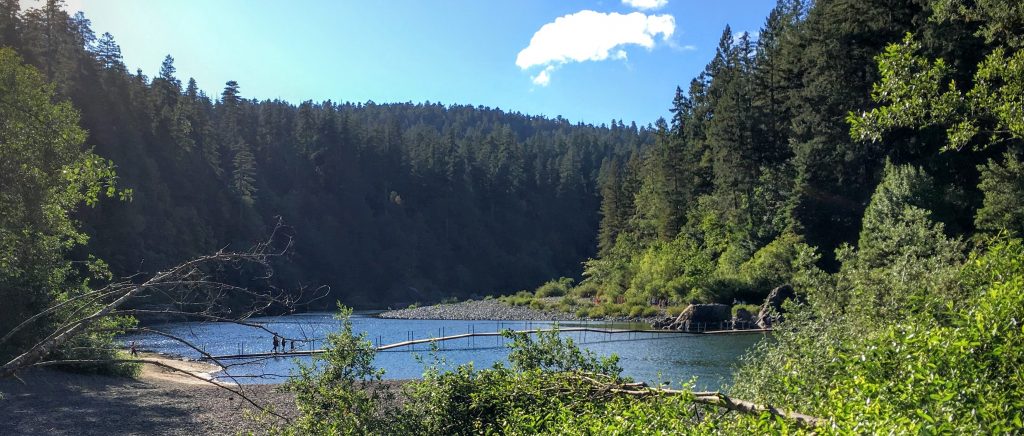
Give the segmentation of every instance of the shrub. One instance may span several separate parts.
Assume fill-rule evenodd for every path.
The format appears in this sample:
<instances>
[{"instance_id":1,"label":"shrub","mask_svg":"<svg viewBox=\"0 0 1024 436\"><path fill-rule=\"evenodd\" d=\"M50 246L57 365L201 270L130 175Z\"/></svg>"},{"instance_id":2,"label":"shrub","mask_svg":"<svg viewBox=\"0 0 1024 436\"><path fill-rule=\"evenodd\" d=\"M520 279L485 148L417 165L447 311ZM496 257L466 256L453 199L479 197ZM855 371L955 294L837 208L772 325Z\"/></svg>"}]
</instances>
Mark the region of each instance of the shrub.
<instances>
[{"instance_id":1,"label":"shrub","mask_svg":"<svg viewBox=\"0 0 1024 436\"><path fill-rule=\"evenodd\" d=\"M304 434L361 434L381 431L391 425L383 411L390 402L391 396L382 383L383 370L374 367L375 348L366 338L366 334L355 335L350 318L351 309L339 306L340 313L336 316L342 323L338 332L328 334L325 353L312 356L313 362L308 365L298 361L298 370L282 387L294 394L296 403L302 414L291 423L292 428L280 429L281 433Z\"/></svg>"},{"instance_id":2,"label":"shrub","mask_svg":"<svg viewBox=\"0 0 1024 436\"><path fill-rule=\"evenodd\" d=\"M735 317L737 313L740 309L745 309L752 314L756 316L760 311L760 306L751 304L737 304L732 306L731 310L732 312L732 316Z\"/></svg>"},{"instance_id":3,"label":"shrub","mask_svg":"<svg viewBox=\"0 0 1024 436\"><path fill-rule=\"evenodd\" d=\"M623 316L627 316L629 312L629 308L627 305L623 304L607 303L609 304L604 304L606 315L610 317Z\"/></svg>"},{"instance_id":4,"label":"shrub","mask_svg":"<svg viewBox=\"0 0 1024 436\"><path fill-rule=\"evenodd\" d=\"M553 297L566 295L571 287L574 281L572 278L562 277L556 280L551 280L540 286L536 291L535 295L538 297Z\"/></svg>"},{"instance_id":5,"label":"shrub","mask_svg":"<svg viewBox=\"0 0 1024 436\"><path fill-rule=\"evenodd\" d=\"M685 296L683 300L691 304L700 304L711 303L715 301L715 295L706 289L701 289L695 288L688 292Z\"/></svg>"},{"instance_id":6,"label":"shrub","mask_svg":"<svg viewBox=\"0 0 1024 436\"><path fill-rule=\"evenodd\" d=\"M667 297L685 294L689 289L706 286L714 268L714 263L708 255L702 251L697 243L683 234L669 243L656 243L644 252L637 260L636 272L629 289L646 296Z\"/></svg>"},{"instance_id":7,"label":"shrub","mask_svg":"<svg viewBox=\"0 0 1024 436\"><path fill-rule=\"evenodd\" d=\"M641 315L644 317L653 317L659 315L660 311L659 309L653 306L646 306L648 307L644 307Z\"/></svg>"},{"instance_id":8,"label":"shrub","mask_svg":"<svg viewBox=\"0 0 1024 436\"><path fill-rule=\"evenodd\" d=\"M759 250L747 261L740 266L740 274L750 287L756 290L765 290L791 282L794 272L793 263L803 242L801 237L790 232L786 232Z\"/></svg>"},{"instance_id":9,"label":"shrub","mask_svg":"<svg viewBox=\"0 0 1024 436\"><path fill-rule=\"evenodd\" d=\"M814 307L798 308L774 335L779 340L760 344L741 367L733 393L813 415L829 416L835 433L890 434L1018 434L1024 429L1022 408L1024 401L1024 380L1017 376L1024 357L1024 332L1019 321L1024 318L1024 246L1018 240L994 246L987 254L973 257L959 273L957 283L941 285L957 287L963 296L958 301L944 296L951 291L924 293L901 311L902 316L862 323L860 313L834 314L827 323L820 323ZM881 279L895 283L903 279L897 273ZM931 285L920 280L917 285L927 290Z\"/></svg>"},{"instance_id":10,"label":"shrub","mask_svg":"<svg viewBox=\"0 0 1024 436\"><path fill-rule=\"evenodd\" d=\"M596 296L600 291L599 287L596 283L589 281L584 281L570 291L575 296L582 298L592 298Z\"/></svg>"},{"instance_id":11,"label":"shrub","mask_svg":"<svg viewBox=\"0 0 1024 436\"><path fill-rule=\"evenodd\" d=\"M668 316L675 317L679 316L686 308L686 305L676 305L674 306L670 306L666 308L666 312Z\"/></svg>"},{"instance_id":12,"label":"shrub","mask_svg":"<svg viewBox=\"0 0 1024 436\"><path fill-rule=\"evenodd\" d=\"M586 315L590 318L602 318L606 316L606 310L604 306L598 306L591 307Z\"/></svg>"},{"instance_id":13,"label":"shrub","mask_svg":"<svg viewBox=\"0 0 1024 436\"><path fill-rule=\"evenodd\" d=\"M637 318L643 316L644 310L645 308L641 306L634 306L630 307L628 312L628 316L632 318Z\"/></svg>"}]
</instances>

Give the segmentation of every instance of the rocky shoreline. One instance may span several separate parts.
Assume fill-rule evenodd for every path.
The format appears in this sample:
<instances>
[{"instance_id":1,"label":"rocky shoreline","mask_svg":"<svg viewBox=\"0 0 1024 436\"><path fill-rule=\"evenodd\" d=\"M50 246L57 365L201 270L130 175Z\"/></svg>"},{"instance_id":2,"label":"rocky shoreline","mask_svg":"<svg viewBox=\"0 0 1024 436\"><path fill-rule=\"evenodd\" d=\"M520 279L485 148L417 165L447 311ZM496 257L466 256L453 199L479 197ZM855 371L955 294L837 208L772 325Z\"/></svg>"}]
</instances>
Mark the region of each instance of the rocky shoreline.
<instances>
[{"instance_id":1,"label":"rocky shoreline","mask_svg":"<svg viewBox=\"0 0 1024 436\"><path fill-rule=\"evenodd\" d=\"M553 310L541 310L525 306L513 306L494 299L487 300L472 300L461 302L440 304L406 309L392 310L380 313L378 317L388 319L424 319L447 320L488 320L513 321L594 321L640 323L651 324L662 316L632 318L628 317L605 317L598 319L579 317L572 313Z\"/></svg>"},{"instance_id":2,"label":"rocky shoreline","mask_svg":"<svg viewBox=\"0 0 1024 436\"><path fill-rule=\"evenodd\" d=\"M647 324L655 329L682 330L727 330L770 329L773 324L782 319L784 301L797 298L793 288L787 284L773 289L764 302L754 313L743 307L736 308L735 313L730 306L722 304L690 304L677 316L669 316L663 309L653 316L641 317L605 316L596 318L580 316L576 313L544 308L559 301L559 297L537 298L540 308L523 305L513 305L497 299L473 300L386 311L378 314L378 318L393 319L473 320L524 321L558 321L579 322L592 321Z\"/></svg>"}]
</instances>

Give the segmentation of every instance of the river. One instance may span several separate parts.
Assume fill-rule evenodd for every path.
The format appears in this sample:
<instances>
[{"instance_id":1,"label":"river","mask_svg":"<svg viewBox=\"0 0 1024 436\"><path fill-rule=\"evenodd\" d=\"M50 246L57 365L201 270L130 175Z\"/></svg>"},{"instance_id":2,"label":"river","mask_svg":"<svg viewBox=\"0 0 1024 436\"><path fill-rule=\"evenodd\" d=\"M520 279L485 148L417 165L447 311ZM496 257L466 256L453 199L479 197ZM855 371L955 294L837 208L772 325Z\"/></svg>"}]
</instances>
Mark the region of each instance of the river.
<instances>
[{"instance_id":1,"label":"river","mask_svg":"<svg viewBox=\"0 0 1024 436\"><path fill-rule=\"evenodd\" d=\"M695 388L699 390L715 390L730 382L730 375L738 360L749 348L763 338L763 334L700 335L652 333L622 333L618 334L563 332L564 336L573 338L580 346L603 356L618 354L624 375L654 384L667 382L675 386L695 378ZM351 318L355 332L364 332L375 345L422 338L473 332L491 332L503 329L533 329L550 327L552 322L415 320L381 319L366 313L356 313ZM163 324L149 327L186 339L212 355L269 352L272 348L272 336L263 330L231 323L181 322ZM322 346L326 334L337 329L340 323L328 312L254 318L248 322L260 324L286 337L305 339L296 345L296 349L314 349ZM499 337L478 337L441 342L438 354L449 367L472 362L476 368L486 368L507 358L506 339ZM296 358L308 363L309 357L279 357L236 361L220 377L232 376L241 383L278 383L294 371ZM430 362L430 344L378 352L375 365L385 370L385 379L413 379L421 376L425 365L416 358ZM200 353L174 340L153 333L132 334L121 338L126 344L135 341L144 350L193 359L201 357ZM559 322L560 327L648 327L597 322Z\"/></svg>"}]
</instances>

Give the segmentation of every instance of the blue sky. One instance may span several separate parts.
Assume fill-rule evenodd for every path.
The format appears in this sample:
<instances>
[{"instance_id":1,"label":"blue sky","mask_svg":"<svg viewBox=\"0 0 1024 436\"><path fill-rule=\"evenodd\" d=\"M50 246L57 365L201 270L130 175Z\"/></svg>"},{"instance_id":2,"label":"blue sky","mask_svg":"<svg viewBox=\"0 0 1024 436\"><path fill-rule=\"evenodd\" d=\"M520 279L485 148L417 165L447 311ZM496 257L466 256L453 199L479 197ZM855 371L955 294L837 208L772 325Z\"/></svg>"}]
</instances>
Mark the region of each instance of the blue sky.
<instances>
[{"instance_id":1,"label":"blue sky","mask_svg":"<svg viewBox=\"0 0 1024 436\"><path fill-rule=\"evenodd\" d=\"M307 99L362 102L436 102L480 105L598 124L617 119L645 124L667 115L675 86L687 84L710 60L724 25L730 24L734 31L758 31L776 0L614 0L592 1L520 0L380 0L364 1L304 0L68 0L69 10L83 10L98 35L109 31L121 47L127 66L154 76L166 54L174 56L179 78L194 77L210 95L218 95L226 80L238 80L244 97L279 98L297 103ZM36 4L35 0L22 0L23 6Z\"/></svg>"}]
</instances>

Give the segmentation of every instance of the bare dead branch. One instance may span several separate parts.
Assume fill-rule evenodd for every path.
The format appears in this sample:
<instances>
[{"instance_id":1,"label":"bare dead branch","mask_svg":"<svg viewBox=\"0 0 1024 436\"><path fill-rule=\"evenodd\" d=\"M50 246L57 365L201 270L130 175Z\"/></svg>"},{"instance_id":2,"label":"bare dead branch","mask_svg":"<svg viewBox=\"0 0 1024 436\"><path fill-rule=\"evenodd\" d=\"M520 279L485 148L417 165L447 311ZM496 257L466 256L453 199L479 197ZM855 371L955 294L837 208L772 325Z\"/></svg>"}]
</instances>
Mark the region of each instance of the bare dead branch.
<instances>
[{"instance_id":1,"label":"bare dead branch","mask_svg":"<svg viewBox=\"0 0 1024 436\"><path fill-rule=\"evenodd\" d=\"M610 383L602 382L580 374L573 374L578 378L589 383L599 391L638 397L645 397L665 395L688 395L696 403L719 407L731 411L747 414L758 415L765 413L792 421L803 427L811 428L826 424L828 420L800 413L783 410L770 405L763 405L744 400L732 398L725 394L717 391L707 392L648 387L645 383Z\"/></svg>"}]
</instances>

